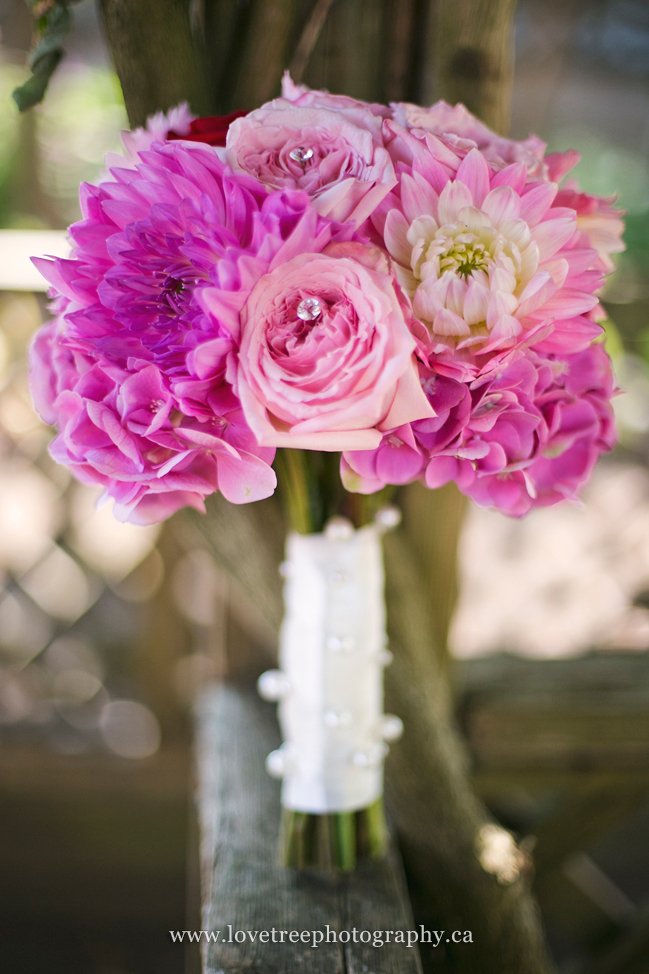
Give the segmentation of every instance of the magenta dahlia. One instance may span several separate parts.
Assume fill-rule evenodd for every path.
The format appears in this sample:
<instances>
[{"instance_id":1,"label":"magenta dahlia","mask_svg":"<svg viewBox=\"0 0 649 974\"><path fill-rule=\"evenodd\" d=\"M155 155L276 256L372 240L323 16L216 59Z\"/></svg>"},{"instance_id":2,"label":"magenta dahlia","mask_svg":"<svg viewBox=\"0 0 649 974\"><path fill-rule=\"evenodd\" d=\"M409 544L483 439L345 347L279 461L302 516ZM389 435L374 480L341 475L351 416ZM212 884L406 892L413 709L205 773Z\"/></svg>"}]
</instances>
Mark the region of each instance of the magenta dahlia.
<instances>
[{"instance_id":1,"label":"magenta dahlia","mask_svg":"<svg viewBox=\"0 0 649 974\"><path fill-rule=\"evenodd\" d=\"M183 505L203 509L203 498L218 489L235 504L271 495L277 482L271 464L275 450L261 445L252 433L226 375L228 356L238 342L231 320L253 286L280 253L282 260L307 251L319 251L331 241L337 227L318 217L304 194L287 191L270 193L255 180L227 170L209 147L175 142L142 151L134 168L112 169L110 179L81 189L82 220L71 227L72 259L37 260L38 267L54 287L54 319L37 335L32 352L32 391L41 417L61 430L51 446L54 458L69 465L82 481L103 486L116 503L116 516L144 523L160 520ZM201 286L221 294L222 314L206 314L197 299Z\"/></svg>"}]
</instances>

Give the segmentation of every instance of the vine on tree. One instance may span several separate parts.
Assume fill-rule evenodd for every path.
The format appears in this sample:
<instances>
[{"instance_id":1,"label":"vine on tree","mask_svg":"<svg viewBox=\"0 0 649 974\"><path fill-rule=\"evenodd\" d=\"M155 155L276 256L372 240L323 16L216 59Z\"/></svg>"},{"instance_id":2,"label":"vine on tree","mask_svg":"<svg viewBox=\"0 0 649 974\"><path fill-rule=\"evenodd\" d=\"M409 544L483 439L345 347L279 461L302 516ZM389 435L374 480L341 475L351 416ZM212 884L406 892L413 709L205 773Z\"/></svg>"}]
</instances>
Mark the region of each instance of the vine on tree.
<instances>
[{"instance_id":1,"label":"vine on tree","mask_svg":"<svg viewBox=\"0 0 649 974\"><path fill-rule=\"evenodd\" d=\"M72 17L69 7L81 0L30 0L32 12L35 23L35 32L32 47L27 61L32 73L29 79L11 93L21 113L42 102L51 77L65 54L62 44L71 29Z\"/></svg>"}]
</instances>

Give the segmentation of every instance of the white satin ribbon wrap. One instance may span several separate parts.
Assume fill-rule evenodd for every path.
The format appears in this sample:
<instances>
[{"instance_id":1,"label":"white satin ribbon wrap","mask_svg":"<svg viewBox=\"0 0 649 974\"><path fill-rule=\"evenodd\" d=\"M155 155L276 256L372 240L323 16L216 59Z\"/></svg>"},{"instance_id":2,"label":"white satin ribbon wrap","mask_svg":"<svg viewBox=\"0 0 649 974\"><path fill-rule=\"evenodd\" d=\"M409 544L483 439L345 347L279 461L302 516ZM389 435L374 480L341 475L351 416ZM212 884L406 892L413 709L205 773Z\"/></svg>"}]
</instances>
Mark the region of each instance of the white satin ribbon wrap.
<instances>
[{"instance_id":1,"label":"white satin ribbon wrap","mask_svg":"<svg viewBox=\"0 0 649 974\"><path fill-rule=\"evenodd\" d=\"M390 655L386 652L384 581L380 526L371 525L356 531L345 522L332 522L324 534L302 535L291 533L287 539L284 588L285 615L280 634L280 671L270 671L260 679L260 692L269 699L279 699L279 716L285 743L268 757L267 767L271 774L283 777L282 804L288 809L311 813L350 811L367 807L383 793L383 758L388 750L383 738L398 736L400 721L383 716L383 667Z\"/></svg>"}]
</instances>

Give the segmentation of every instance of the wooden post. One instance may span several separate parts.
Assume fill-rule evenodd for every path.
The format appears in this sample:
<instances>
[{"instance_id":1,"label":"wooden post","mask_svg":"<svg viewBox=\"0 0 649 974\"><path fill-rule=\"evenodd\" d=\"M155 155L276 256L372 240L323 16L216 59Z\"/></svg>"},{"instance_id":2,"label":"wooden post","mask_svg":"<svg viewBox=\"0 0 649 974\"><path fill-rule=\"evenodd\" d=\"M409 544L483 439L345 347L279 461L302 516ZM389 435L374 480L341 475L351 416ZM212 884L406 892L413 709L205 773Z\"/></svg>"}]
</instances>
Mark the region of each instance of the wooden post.
<instances>
[{"instance_id":1,"label":"wooden post","mask_svg":"<svg viewBox=\"0 0 649 974\"><path fill-rule=\"evenodd\" d=\"M514 59L514 47L512 23L517 0L433 0L427 38L428 56L425 61L422 79L422 98L425 103L443 99L450 103L463 102L468 109L496 131L506 134L509 126Z\"/></svg>"},{"instance_id":2,"label":"wooden post","mask_svg":"<svg viewBox=\"0 0 649 974\"><path fill-rule=\"evenodd\" d=\"M537 908L529 889L529 876L524 869L513 883L504 883L484 870L478 859L478 836L488 817L471 787L467 754L453 727L452 702L447 681L435 652L430 601L427 597L426 563L419 558L411 537L423 529L419 520L411 521L405 516L403 529L385 538L389 634L395 660L386 672L386 709L403 717L405 732L402 740L394 747L386 765L386 795L388 809L397 830L409 880L416 922L448 929L471 929L475 943L481 943L480 957L466 944L448 946L454 970L468 974L544 974L552 969L544 946Z\"/></svg>"},{"instance_id":3,"label":"wooden post","mask_svg":"<svg viewBox=\"0 0 649 974\"><path fill-rule=\"evenodd\" d=\"M188 101L193 111L198 114L209 114L213 104L207 81L207 73L199 39L193 31L190 18L190 0L98 0L101 18L123 91L130 124L134 127L143 125L149 115L160 110L164 111L184 100Z\"/></svg>"},{"instance_id":4,"label":"wooden post","mask_svg":"<svg viewBox=\"0 0 649 974\"><path fill-rule=\"evenodd\" d=\"M235 72L236 82L233 88L232 101L233 107L251 110L279 94L281 76L290 59L289 43L293 34L296 14L297 0L274 0L270 2L261 2L251 3L246 23L245 35Z\"/></svg>"},{"instance_id":5,"label":"wooden post","mask_svg":"<svg viewBox=\"0 0 649 974\"><path fill-rule=\"evenodd\" d=\"M418 950L401 942L380 946L366 942L365 931L386 930L406 932L415 928L398 858L393 851L384 861L368 863L349 876L329 878L297 873L277 864L276 848L280 817L279 784L268 776L264 767L266 754L280 743L274 708L261 702L253 687L222 685L205 690L198 708L199 797L202 843L202 874L205 897L202 928L221 933L220 942L204 945L204 971L231 974L250 969L271 973L304 971L310 974L342 974L353 971L381 971L385 974L421 974ZM247 936L240 943L228 929L235 931L278 931L264 943ZM338 940L339 932L357 930L347 943ZM305 939L289 941L289 931L305 932ZM314 932L324 938L314 946Z\"/></svg>"}]
</instances>

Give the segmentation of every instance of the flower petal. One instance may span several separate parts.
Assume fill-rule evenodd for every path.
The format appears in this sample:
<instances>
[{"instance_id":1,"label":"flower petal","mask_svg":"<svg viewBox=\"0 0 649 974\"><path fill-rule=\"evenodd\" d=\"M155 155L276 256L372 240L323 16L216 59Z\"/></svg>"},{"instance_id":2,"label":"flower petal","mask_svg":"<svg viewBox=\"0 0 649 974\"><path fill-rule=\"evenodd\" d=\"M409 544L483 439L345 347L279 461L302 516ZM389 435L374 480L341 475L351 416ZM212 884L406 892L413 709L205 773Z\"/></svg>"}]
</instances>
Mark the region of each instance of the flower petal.
<instances>
[{"instance_id":1,"label":"flower petal","mask_svg":"<svg viewBox=\"0 0 649 974\"><path fill-rule=\"evenodd\" d=\"M423 215L429 215L435 219L437 215L437 195L427 182L416 173L412 176L405 173L401 181L401 198L403 209L406 219L410 222Z\"/></svg>"},{"instance_id":2,"label":"flower petal","mask_svg":"<svg viewBox=\"0 0 649 974\"><path fill-rule=\"evenodd\" d=\"M571 218L566 217L544 221L531 230L532 239L538 244L541 261L554 256L572 237L576 230L576 214Z\"/></svg>"},{"instance_id":3,"label":"flower petal","mask_svg":"<svg viewBox=\"0 0 649 974\"><path fill-rule=\"evenodd\" d=\"M489 167L483 155L478 149L474 147L463 159L457 171L456 179L461 181L469 188L475 205L481 207L484 199L489 191L490 173Z\"/></svg>"},{"instance_id":4,"label":"flower petal","mask_svg":"<svg viewBox=\"0 0 649 974\"><path fill-rule=\"evenodd\" d=\"M439 223L443 225L456 223L460 210L464 207L469 207L473 205L473 199L470 189L461 181L448 182L440 194L438 206Z\"/></svg>"},{"instance_id":5,"label":"flower petal","mask_svg":"<svg viewBox=\"0 0 649 974\"><path fill-rule=\"evenodd\" d=\"M385 246L392 257L405 267L409 268L411 259L412 247L407 238L409 225L404 215L398 210L394 209L389 212L386 219L384 233Z\"/></svg>"},{"instance_id":6,"label":"flower petal","mask_svg":"<svg viewBox=\"0 0 649 974\"><path fill-rule=\"evenodd\" d=\"M539 183L522 196L520 217L525 220L529 226L535 226L545 215L551 206L557 194L558 188L557 183Z\"/></svg>"},{"instance_id":7,"label":"flower petal","mask_svg":"<svg viewBox=\"0 0 649 974\"><path fill-rule=\"evenodd\" d=\"M518 219L521 213L521 200L517 193L509 186L503 186L491 190L483 201L482 208L491 218L495 227L500 228L504 221Z\"/></svg>"}]
</instances>

